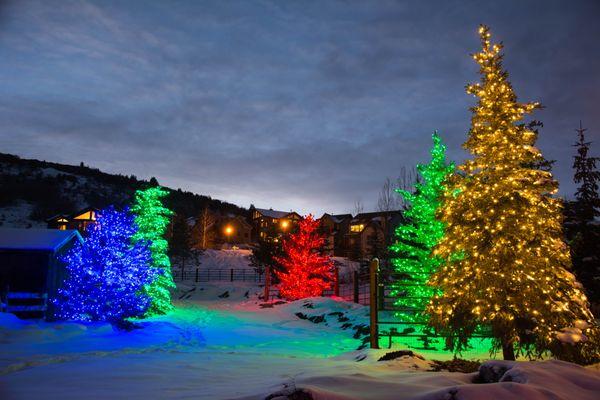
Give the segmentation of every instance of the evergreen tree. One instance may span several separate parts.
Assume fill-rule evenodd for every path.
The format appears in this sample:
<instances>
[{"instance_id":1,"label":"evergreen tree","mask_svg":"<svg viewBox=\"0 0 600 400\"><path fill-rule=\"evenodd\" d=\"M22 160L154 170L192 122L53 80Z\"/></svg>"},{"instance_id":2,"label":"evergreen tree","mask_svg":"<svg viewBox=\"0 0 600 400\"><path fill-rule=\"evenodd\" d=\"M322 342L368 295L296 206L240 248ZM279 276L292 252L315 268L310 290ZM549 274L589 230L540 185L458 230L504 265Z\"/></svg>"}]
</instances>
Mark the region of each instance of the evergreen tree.
<instances>
[{"instance_id":1,"label":"evergreen tree","mask_svg":"<svg viewBox=\"0 0 600 400\"><path fill-rule=\"evenodd\" d=\"M389 282L391 277L390 267L388 246L386 244L385 236L381 231L375 230L366 237L366 254L369 259L377 258L379 261L379 278L381 282Z\"/></svg>"},{"instance_id":2,"label":"evergreen tree","mask_svg":"<svg viewBox=\"0 0 600 400\"><path fill-rule=\"evenodd\" d=\"M572 206L572 225L567 229L571 240L571 251L573 263L573 267L577 277L584 286L586 292L591 302L596 304L600 302L600 240L599 227L593 222L600 214L600 199L598 193L600 174L596 166L600 158L589 156L590 143L585 140L585 131L580 122L580 128L575 130L578 134L578 140L574 145L577 150L577 154L574 158L573 168L575 169L574 182L580 185L575 195L576 199Z\"/></svg>"},{"instance_id":3,"label":"evergreen tree","mask_svg":"<svg viewBox=\"0 0 600 400\"><path fill-rule=\"evenodd\" d=\"M366 241L367 249L367 253L370 258L377 258L381 261L385 259L387 255L386 248L384 243L383 234L375 230L370 234L368 235Z\"/></svg>"},{"instance_id":4,"label":"evergreen tree","mask_svg":"<svg viewBox=\"0 0 600 400\"><path fill-rule=\"evenodd\" d=\"M467 86L467 92L477 97L479 102L472 109L472 120L468 138L464 146L474 157L459 167L462 173L453 175L445 195L440 217L446 225L446 233L435 250L445 264L430 278L430 284L440 289L443 293L434 295L427 309L432 326L449 337L449 346L457 352L468 347L468 340L479 326L490 327L496 349L502 349L505 359L515 359L515 350L531 356L539 356L547 350L564 359L590 359L597 355L597 334L586 298L574 276L567 270L571 265L569 250L563 240L561 206L560 200L551 196L558 187L550 172L530 166L543 158L535 146L536 134L519 121L539 107L539 103L519 103L502 65L501 45L489 43L491 35L487 27L481 26L480 33L483 50L473 56L480 68L481 82ZM564 340L567 335L575 345L563 345L559 339Z\"/></svg>"},{"instance_id":5,"label":"evergreen tree","mask_svg":"<svg viewBox=\"0 0 600 400\"><path fill-rule=\"evenodd\" d=\"M167 228L172 211L163 206L162 199L169 193L159 186L137 191L132 209L135 215L135 221L138 227L138 231L133 237L133 242L149 242L152 255L152 264L159 272L153 282L144 288L145 293L151 297L152 303L148 311L148 315L164 314L172 309L170 289L175 288L171 272L171 265L167 253L168 243L164 236Z\"/></svg>"},{"instance_id":6,"label":"evergreen tree","mask_svg":"<svg viewBox=\"0 0 600 400\"><path fill-rule=\"evenodd\" d=\"M171 257L179 260L181 269L184 270L186 261L190 256L192 251L191 246L191 231L187 219L182 215L176 215L173 221L171 232L169 239L169 253Z\"/></svg>"},{"instance_id":7,"label":"evergreen tree","mask_svg":"<svg viewBox=\"0 0 600 400\"><path fill-rule=\"evenodd\" d=\"M348 251L348 258L353 261L363 261L365 256L362 245L360 234L356 233L350 239Z\"/></svg>"},{"instance_id":8,"label":"evergreen tree","mask_svg":"<svg viewBox=\"0 0 600 400\"><path fill-rule=\"evenodd\" d=\"M282 267L284 271L277 271L276 274L280 281L280 293L285 299L294 300L322 295L323 291L331 287L333 276L332 272L333 264L330 258L321 254L320 250L324 243L324 238L319 232L319 222L313 219L312 214L308 216L299 222L298 231L285 238L283 244L283 255L275 259Z\"/></svg>"},{"instance_id":9,"label":"evergreen tree","mask_svg":"<svg viewBox=\"0 0 600 400\"><path fill-rule=\"evenodd\" d=\"M408 207L404 214L407 222L397 227L395 233L397 240L389 249L398 255L391 260L398 277L393 285L392 296L396 297L394 305L400 309L395 315L405 322L425 322L427 319L423 312L431 297L438 289L426 285L431 275L441 264L441 258L432 254L433 249L444 236L444 224L436 218L436 213L441 204L440 199L443 193L443 181L454 171L454 165L446 163L445 148L438 134L434 132L430 163L417 165L417 170L421 177L415 184L415 193L404 190L398 190Z\"/></svg>"},{"instance_id":10,"label":"evergreen tree","mask_svg":"<svg viewBox=\"0 0 600 400\"><path fill-rule=\"evenodd\" d=\"M53 302L56 307L56 317L64 320L119 322L127 318L142 316L150 305L151 299L141 291L143 287L153 281L157 271L151 267L151 255L148 243L141 241L132 245L131 238L136 232L134 217L126 212L120 212L111 207L100 212L96 223L88 226L85 242L76 244L62 259L66 263L67 277Z\"/></svg>"},{"instance_id":11,"label":"evergreen tree","mask_svg":"<svg viewBox=\"0 0 600 400\"><path fill-rule=\"evenodd\" d=\"M271 268L271 271L277 271L281 269L280 265L277 263L276 259L282 256L282 250L281 241L276 242L264 240L260 240L257 247L254 248L250 259L251 264L258 273L264 273L267 267Z\"/></svg>"}]
</instances>

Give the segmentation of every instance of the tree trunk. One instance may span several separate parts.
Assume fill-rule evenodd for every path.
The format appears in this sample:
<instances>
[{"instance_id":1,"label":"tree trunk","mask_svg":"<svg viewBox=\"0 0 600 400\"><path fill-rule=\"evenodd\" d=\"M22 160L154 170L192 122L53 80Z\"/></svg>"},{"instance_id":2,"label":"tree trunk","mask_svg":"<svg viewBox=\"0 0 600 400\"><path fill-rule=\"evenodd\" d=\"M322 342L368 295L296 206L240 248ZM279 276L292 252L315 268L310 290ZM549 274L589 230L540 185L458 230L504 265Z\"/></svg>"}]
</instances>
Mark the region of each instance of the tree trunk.
<instances>
[{"instance_id":1,"label":"tree trunk","mask_svg":"<svg viewBox=\"0 0 600 400\"><path fill-rule=\"evenodd\" d=\"M514 361L515 359L514 347L512 341L510 342L503 340L502 343L503 359L505 360L509 360Z\"/></svg>"}]
</instances>

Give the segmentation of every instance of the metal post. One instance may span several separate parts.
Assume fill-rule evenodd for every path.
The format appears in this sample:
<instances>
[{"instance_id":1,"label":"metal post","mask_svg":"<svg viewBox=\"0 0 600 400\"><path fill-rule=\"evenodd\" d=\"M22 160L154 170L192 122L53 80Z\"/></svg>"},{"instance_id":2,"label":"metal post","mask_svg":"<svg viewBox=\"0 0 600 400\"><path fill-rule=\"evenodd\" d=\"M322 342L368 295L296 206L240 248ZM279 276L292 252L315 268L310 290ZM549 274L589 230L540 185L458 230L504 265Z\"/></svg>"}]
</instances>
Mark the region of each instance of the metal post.
<instances>
[{"instance_id":1,"label":"metal post","mask_svg":"<svg viewBox=\"0 0 600 400\"><path fill-rule=\"evenodd\" d=\"M353 274L353 299L354 303L359 303L359 275L358 271L354 271Z\"/></svg>"},{"instance_id":2,"label":"metal post","mask_svg":"<svg viewBox=\"0 0 600 400\"><path fill-rule=\"evenodd\" d=\"M233 268L231 269L230 270L230 282L233 282L234 278L234 272Z\"/></svg>"},{"instance_id":3,"label":"metal post","mask_svg":"<svg viewBox=\"0 0 600 400\"><path fill-rule=\"evenodd\" d=\"M264 297L264 301L269 301L269 297L270 293L269 294L270 288L270 267L267 266L265 269L265 280Z\"/></svg>"},{"instance_id":4,"label":"metal post","mask_svg":"<svg viewBox=\"0 0 600 400\"><path fill-rule=\"evenodd\" d=\"M378 336L378 283L379 261L376 257L370 263L369 269L370 271L370 347L375 349L379 349Z\"/></svg>"},{"instance_id":5,"label":"metal post","mask_svg":"<svg viewBox=\"0 0 600 400\"><path fill-rule=\"evenodd\" d=\"M195 282L197 283L199 280L199 270L200 269L196 268L195 277Z\"/></svg>"},{"instance_id":6,"label":"metal post","mask_svg":"<svg viewBox=\"0 0 600 400\"><path fill-rule=\"evenodd\" d=\"M337 266L335 266L334 271L334 295L337 297L339 297L340 293L339 282L339 267Z\"/></svg>"}]
</instances>

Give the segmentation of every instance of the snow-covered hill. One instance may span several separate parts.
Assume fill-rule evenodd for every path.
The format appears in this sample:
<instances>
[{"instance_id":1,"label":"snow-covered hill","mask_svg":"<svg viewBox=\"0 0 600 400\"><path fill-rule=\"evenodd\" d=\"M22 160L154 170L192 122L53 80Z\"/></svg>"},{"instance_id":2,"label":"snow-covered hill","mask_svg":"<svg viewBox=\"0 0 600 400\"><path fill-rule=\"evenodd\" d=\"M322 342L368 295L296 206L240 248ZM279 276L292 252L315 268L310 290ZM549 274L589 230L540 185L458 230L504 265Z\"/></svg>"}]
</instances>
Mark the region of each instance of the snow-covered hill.
<instances>
[{"instance_id":1,"label":"snow-covered hill","mask_svg":"<svg viewBox=\"0 0 600 400\"><path fill-rule=\"evenodd\" d=\"M45 226L45 219L57 214L68 214L89 206L99 208L111 205L121 206L129 204L135 191L150 182L130 175L109 174L82 164L78 166L61 164L43 161L22 159L16 156L0 153L0 227L20 227L24 228ZM246 210L229 203L223 202L209 197L167 188L171 192L166 201L168 207L185 216L196 216L204 206L208 206L212 209L235 214L245 215Z\"/></svg>"}]
</instances>

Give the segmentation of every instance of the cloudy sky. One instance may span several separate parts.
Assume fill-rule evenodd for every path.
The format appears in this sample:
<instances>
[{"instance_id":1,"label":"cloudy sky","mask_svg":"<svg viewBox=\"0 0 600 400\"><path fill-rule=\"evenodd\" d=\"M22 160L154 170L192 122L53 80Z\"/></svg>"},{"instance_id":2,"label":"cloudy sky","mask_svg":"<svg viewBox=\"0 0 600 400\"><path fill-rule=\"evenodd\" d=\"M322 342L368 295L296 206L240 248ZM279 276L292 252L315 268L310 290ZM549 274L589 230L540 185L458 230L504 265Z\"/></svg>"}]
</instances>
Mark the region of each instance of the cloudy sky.
<instances>
[{"instance_id":1,"label":"cloudy sky","mask_svg":"<svg viewBox=\"0 0 600 400\"><path fill-rule=\"evenodd\" d=\"M359 198L368 210L375 209L379 188L386 177L396 177L403 168L427 160L431 131L438 130L448 145L449 157L460 162L466 155L461 149L469 127L469 107L474 101L464 93L464 84L477 79L475 64L468 55L478 49L477 25L490 24L496 39L505 42L506 66L521 101L539 100L547 107L533 116L545 123L538 143L547 159L556 159L555 171L563 195L572 196L571 163L575 128L582 119L600 156L600 1L375 1L51 1L0 1L0 152L73 164L83 162L106 171L147 177L156 176L163 185L195 191L244 206L270 207L303 212L350 212Z\"/></svg>"}]
</instances>

